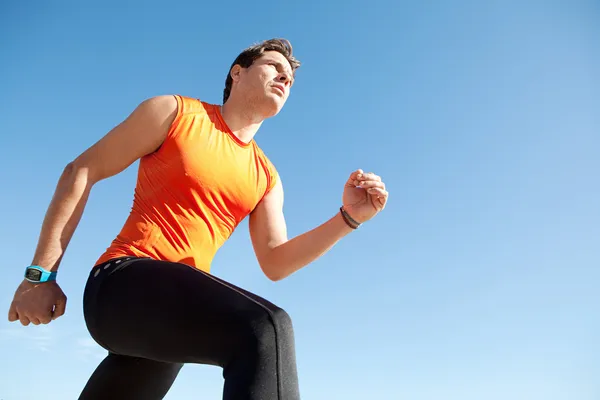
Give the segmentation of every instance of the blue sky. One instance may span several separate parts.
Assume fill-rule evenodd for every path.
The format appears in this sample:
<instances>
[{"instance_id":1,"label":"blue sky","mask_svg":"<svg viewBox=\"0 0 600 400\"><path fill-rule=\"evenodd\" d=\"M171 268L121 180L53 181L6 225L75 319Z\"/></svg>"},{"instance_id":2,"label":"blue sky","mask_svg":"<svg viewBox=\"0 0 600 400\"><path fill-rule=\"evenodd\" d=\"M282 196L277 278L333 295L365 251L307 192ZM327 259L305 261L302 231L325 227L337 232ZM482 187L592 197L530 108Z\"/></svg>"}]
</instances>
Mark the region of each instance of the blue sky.
<instances>
[{"instance_id":1,"label":"blue sky","mask_svg":"<svg viewBox=\"0 0 600 400\"><path fill-rule=\"evenodd\" d=\"M286 192L285 211L291 237L314 227L338 212L344 180L355 167L381 174L391 194L386 210L314 263L280 283L272 283L259 272L244 222L216 256L212 273L271 300L288 311L294 320L301 391L304 399L477 400L584 400L600 398L598 283L600 279L600 156L600 44L600 6L592 1L428 2L369 1L268 3L252 2L201 3L183 0L168 6L163 2L105 2L92 8L76 2L43 2L3 5L0 17L1 136L2 270L0 308L5 313L37 243L40 226L63 166L117 124L145 97L176 92L218 104L229 64L244 47L270 37L288 37L302 63L289 101L279 116L266 122L256 138L282 174ZM0 319L0 400L59 399L75 398L104 354L90 339L82 318L81 295L89 269L120 228L131 206L137 164L96 186L61 266L59 281L68 298L67 315L47 326L23 326ZM220 369L190 364L184 368L166 399L220 399L222 381Z\"/></svg>"}]
</instances>

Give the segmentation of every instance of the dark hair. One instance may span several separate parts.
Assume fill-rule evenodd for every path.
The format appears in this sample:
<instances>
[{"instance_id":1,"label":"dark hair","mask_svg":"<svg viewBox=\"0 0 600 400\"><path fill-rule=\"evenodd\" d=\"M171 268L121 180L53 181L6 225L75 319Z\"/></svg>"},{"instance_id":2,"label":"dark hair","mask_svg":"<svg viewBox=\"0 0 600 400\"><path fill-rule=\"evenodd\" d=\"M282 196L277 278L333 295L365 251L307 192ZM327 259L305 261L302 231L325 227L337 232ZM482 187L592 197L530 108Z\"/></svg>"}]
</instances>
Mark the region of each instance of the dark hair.
<instances>
[{"instance_id":1,"label":"dark hair","mask_svg":"<svg viewBox=\"0 0 600 400\"><path fill-rule=\"evenodd\" d=\"M232 85L231 70L235 65L239 65L244 68L248 68L259 58L267 51L276 51L282 54L289 62L292 68L292 73L295 73L296 69L300 67L300 62L293 56L292 45L288 40L276 38L268 40L252 45L241 52L233 62L228 72L223 93L223 103L225 103L229 97Z\"/></svg>"}]
</instances>

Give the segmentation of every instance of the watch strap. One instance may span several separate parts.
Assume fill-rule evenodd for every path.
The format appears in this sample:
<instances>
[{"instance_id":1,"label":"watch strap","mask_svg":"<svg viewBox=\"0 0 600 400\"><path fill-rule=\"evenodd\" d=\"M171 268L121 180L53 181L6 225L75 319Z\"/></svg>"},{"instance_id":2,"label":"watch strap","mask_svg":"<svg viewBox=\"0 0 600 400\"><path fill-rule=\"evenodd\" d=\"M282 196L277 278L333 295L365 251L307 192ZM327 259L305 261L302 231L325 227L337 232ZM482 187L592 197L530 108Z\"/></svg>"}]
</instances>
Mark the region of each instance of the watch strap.
<instances>
[{"instance_id":1,"label":"watch strap","mask_svg":"<svg viewBox=\"0 0 600 400\"><path fill-rule=\"evenodd\" d=\"M25 273L25 279L33 283L41 283L56 280L57 273L56 271L52 272L47 270L40 266L35 265L31 265L26 268Z\"/></svg>"}]
</instances>

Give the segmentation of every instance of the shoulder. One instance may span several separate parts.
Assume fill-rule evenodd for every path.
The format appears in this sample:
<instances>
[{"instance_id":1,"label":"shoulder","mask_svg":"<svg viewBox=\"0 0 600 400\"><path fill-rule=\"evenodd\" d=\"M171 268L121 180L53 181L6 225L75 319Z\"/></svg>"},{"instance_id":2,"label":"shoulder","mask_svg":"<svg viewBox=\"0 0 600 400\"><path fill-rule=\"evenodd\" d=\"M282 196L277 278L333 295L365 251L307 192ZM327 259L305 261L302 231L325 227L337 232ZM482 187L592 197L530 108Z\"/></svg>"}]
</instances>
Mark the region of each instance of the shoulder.
<instances>
[{"instance_id":1,"label":"shoulder","mask_svg":"<svg viewBox=\"0 0 600 400\"><path fill-rule=\"evenodd\" d=\"M198 98L175 93L173 94L166 94L153 96L145 99L138 105L138 108L150 111L162 113L167 112L167 113L182 114L204 112L204 113L209 112L213 109L218 106L204 101Z\"/></svg>"},{"instance_id":2,"label":"shoulder","mask_svg":"<svg viewBox=\"0 0 600 400\"><path fill-rule=\"evenodd\" d=\"M178 94L173 94L172 96L176 101L179 106L183 112L188 113L211 113L218 109L219 105L215 104L205 101L200 98L194 97Z\"/></svg>"},{"instance_id":3,"label":"shoulder","mask_svg":"<svg viewBox=\"0 0 600 400\"><path fill-rule=\"evenodd\" d=\"M192 97L179 94L163 94L146 98L139 103L133 114L137 116L137 120L144 121L150 121L160 127L160 129L165 135L165 139L176 136L182 121L188 116L202 114L206 114L206 104L200 100Z\"/></svg>"},{"instance_id":4,"label":"shoulder","mask_svg":"<svg viewBox=\"0 0 600 400\"><path fill-rule=\"evenodd\" d=\"M254 146L257 156L267 175L268 180L267 191L268 193L276 184L280 183L280 178L279 173L275 165L262 148L254 140Z\"/></svg>"},{"instance_id":5,"label":"shoulder","mask_svg":"<svg viewBox=\"0 0 600 400\"><path fill-rule=\"evenodd\" d=\"M129 127L138 127L144 130L154 129L165 130L165 126L169 126L177 117L178 111L177 99L172 95L158 95L141 100L123 123Z\"/></svg>"},{"instance_id":6,"label":"shoulder","mask_svg":"<svg viewBox=\"0 0 600 400\"><path fill-rule=\"evenodd\" d=\"M162 113L163 112L171 112L177 109L177 100L175 95L158 95L147 98L143 100L138 104L137 109L145 111L156 112Z\"/></svg>"}]
</instances>

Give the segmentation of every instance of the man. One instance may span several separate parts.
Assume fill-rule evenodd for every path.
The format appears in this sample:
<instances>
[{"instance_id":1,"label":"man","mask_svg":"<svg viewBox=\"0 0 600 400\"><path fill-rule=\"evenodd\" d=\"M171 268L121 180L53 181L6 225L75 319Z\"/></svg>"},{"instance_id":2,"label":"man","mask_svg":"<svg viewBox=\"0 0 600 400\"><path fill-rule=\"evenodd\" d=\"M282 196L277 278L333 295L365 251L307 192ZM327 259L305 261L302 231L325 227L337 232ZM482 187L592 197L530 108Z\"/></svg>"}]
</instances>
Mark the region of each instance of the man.
<instances>
[{"instance_id":1,"label":"man","mask_svg":"<svg viewBox=\"0 0 600 400\"><path fill-rule=\"evenodd\" d=\"M287 39L272 39L247 48L235 59L227 75L222 107L179 95L154 97L142 102L125 120L64 168L44 221L32 265L26 268L25 279L18 287L9 311L9 320L35 325L48 323L65 313L66 297L55 280L60 261L82 215L90 192L95 183L119 173L139 159L140 163L133 208L123 228L91 270L84 293L84 314L91 336L109 352L84 387L80 399L163 399L184 363L198 363L222 366L224 379L223 399L299 400L293 331L290 318L283 310L268 301L211 275L209 266L217 250L246 216L256 257L264 274L273 281L282 280L318 258L343 237L384 209L388 196L383 182L376 174L353 171L343 186L342 206L321 226L288 240L283 212L283 188L276 170L253 139L263 121L278 114L287 99L299 64Z\"/></svg>"}]
</instances>

